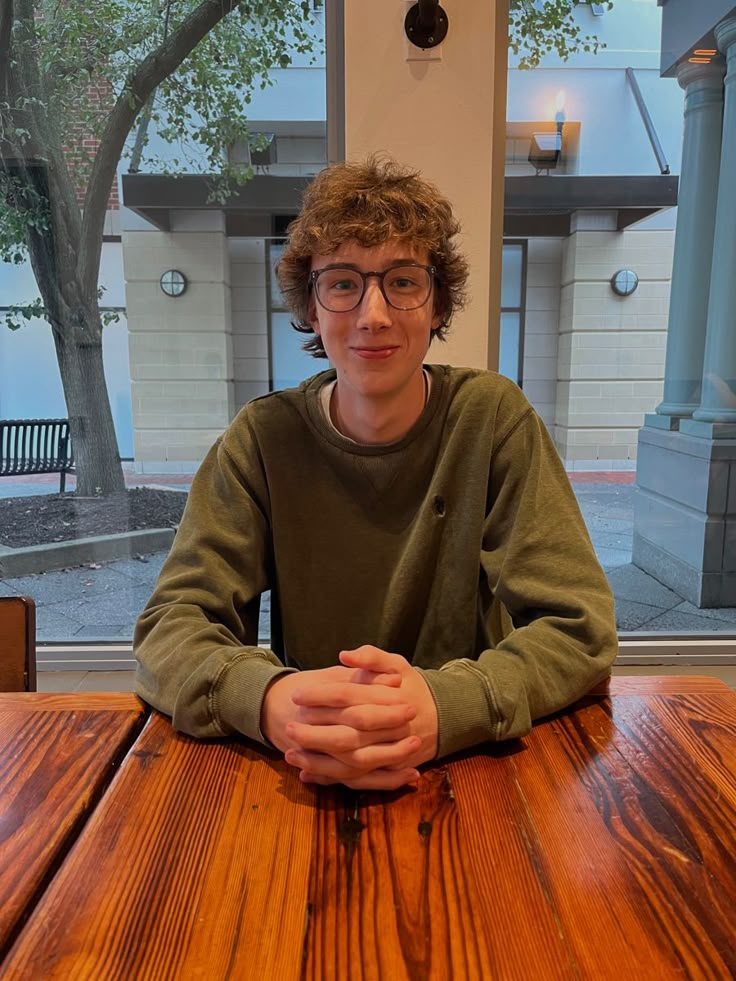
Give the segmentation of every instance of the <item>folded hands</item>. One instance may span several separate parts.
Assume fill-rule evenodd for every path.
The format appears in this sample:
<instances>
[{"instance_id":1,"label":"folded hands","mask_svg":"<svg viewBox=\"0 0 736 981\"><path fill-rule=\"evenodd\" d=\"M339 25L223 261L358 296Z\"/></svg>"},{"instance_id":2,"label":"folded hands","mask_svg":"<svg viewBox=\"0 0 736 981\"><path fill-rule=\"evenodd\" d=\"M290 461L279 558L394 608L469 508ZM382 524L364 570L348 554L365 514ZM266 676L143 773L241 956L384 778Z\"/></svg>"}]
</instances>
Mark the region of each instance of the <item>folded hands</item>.
<instances>
[{"instance_id":1,"label":"folded hands","mask_svg":"<svg viewBox=\"0 0 736 981\"><path fill-rule=\"evenodd\" d=\"M419 777L416 767L436 756L438 733L437 710L430 690L421 673L400 656L371 646L364 646L356 650L340 652L340 665L324 669L282 675L268 687L262 707L261 728L268 739L284 753L287 763L299 769L302 781L320 784L342 783L353 789L393 789L416 783Z\"/></svg>"}]
</instances>

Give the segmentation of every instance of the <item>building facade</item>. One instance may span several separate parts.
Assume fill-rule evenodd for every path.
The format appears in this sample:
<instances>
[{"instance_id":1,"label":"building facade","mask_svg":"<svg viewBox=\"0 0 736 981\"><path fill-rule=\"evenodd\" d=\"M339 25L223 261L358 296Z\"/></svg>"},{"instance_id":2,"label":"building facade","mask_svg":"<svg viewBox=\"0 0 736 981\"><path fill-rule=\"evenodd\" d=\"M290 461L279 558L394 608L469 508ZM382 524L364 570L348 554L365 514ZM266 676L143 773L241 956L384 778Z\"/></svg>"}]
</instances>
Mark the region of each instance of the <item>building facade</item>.
<instances>
[{"instance_id":1,"label":"building facade","mask_svg":"<svg viewBox=\"0 0 736 981\"><path fill-rule=\"evenodd\" d=\"M458 161L466 161L468 175L458 175L458 198L473 263L473 309L457 322L452 343L432 350L430 357L499 368L521 384L547 424L569 470L634 469L639 427L662 400L679 163L682 151L683 93L674 78L660 77L660 11L653 0L616 0L613 10L596 17L588 6L574 12L584 32L595 32L607 47L561 63L550 55L532 72L509 65L504 150L503 277L490 273L490 197L473 207L491 169L491 103L483 74L469 86L466 69L447 94L447 160L437 165L435 150L423 155L421 137L406 151L450 193ZM106 329L106 365L121 453L141 472L190 472L242 404L271 388L292 385L325 365L302 354L300 336L292 331L271 272L285 228L310 177L341 151L327 127L327 100L338 106L355 97L335 46L353 46L349 63L361 72L359 43L351 38L351 5L344 6L342 23L327 26L328 62L303 60L276 74L276 85L256 95L248 113L255 131L266 135L268 147L252 155L257 177L223 207L209 203L206 174L194 172L177 181L154 173L120 174L121 210L111 215L103 276L107 302L120 311L121 322ZM38 401L19 380L26 370L44 378L44 415L65 414L48 327L34 324L0 340L0 416L40 415ZM481 64L466 55L478 26L447 2L451 33L439 53L410 52L396 30L400 66L384 44L384 74L398 86L446 86L452 57ZM387 98L382 116L372 119L367 105L353 108L352 154L363 152L362 133L401 156L403 118L391 124ZM0 273L0 306L33 293L30 274L7 268ZM501 323L497 337L486 290L500 278ZM636 276L636 289L626 296L613 290L611 280L623 269ZM163 290L169 273L182 273L187 289L173 297ZM460 91L477 99L465 121L457 107ZM167 152L152 133L152 147L161 156ZM235 157L251 157L248 147L235 147ZM463 198L468 182L478 190ZM488 144L478 153L481 132Z\"/></svg>"}]
</instances>

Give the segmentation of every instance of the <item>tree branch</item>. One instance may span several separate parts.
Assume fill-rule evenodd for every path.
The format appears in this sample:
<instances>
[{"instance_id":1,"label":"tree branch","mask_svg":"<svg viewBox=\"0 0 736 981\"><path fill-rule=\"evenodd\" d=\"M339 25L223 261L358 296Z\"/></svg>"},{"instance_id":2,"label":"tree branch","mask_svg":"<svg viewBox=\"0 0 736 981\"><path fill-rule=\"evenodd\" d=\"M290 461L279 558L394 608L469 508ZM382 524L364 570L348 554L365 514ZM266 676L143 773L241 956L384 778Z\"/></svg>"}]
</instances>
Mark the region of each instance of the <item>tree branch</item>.
<instances>
[{"instance_id":1,"label":"tree branch","mask_svg":"<svg viewBox=\"0 0 736 981\"><path fill-rule=\"evenodd\" d=\"M13 61L7 76L8 89L13 99L25 100L27 108L23 113L23 120L30 136L25 144L2 154L3 166L18 177L21 189L27 189L31 203L41 200L47 207L48 228L41 229L34 223L29 223L26 239L35 276L55 332L61 329L61 322L73 323L68 307L71 302L79 305L78 289L74 280L81 224L79 209L75 198L73 181L69 173L59 137L58 122L48 108L38 70L33 0L15 0L16 31L12 47Z\"/></svg>"},{"instance_id":2,"label":"tree branch","mask_svg":"<svg viewBox=\"0 0 736 981\"><path fill-rule=\"evenodd\" d=\"M244 0L204 0L160 46L143 60L131 76L125 89L116 102L106 124L93 164L85 199L81 245L78 260L78 267L86 290L96 289L107 201L126 140L139 113L159 84L176 70L202 39L221 21L241 4Z\"/></svg>"}]
</instances>

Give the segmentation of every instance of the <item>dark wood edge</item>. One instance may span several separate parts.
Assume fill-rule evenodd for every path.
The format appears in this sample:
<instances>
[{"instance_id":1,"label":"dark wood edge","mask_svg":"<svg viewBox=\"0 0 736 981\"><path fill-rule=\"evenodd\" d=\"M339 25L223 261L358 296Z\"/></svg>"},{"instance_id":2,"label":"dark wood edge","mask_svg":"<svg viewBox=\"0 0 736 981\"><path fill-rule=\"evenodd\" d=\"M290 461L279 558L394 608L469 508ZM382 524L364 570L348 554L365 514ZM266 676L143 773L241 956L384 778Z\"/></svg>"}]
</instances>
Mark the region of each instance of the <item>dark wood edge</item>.
<instances>
[{"instance_id":1,"label":"dark wood edge","mask_svg":"<svg viewBox=\"0 0 736 981\"><path fill-rule=\"evenodd\" d=\"M25 711L30 712L53 711L126 711L149 712L146 705L135 693L95 692L49 693L28 692L18 693L0 693L0 711Z\"/></svg>"},{"instance_id":2,"label":"dark wood edge","mask_svg":"<svg viewBox=\"0 0 736 981\"><path fill-rule=\"evenodd\" d=\"M36 645L36 603L31 597L22 596L20 598L26 607L26 649L28 653L25 670L25 687L28 692L37 692Z\"/></svg>"}]
</instances>

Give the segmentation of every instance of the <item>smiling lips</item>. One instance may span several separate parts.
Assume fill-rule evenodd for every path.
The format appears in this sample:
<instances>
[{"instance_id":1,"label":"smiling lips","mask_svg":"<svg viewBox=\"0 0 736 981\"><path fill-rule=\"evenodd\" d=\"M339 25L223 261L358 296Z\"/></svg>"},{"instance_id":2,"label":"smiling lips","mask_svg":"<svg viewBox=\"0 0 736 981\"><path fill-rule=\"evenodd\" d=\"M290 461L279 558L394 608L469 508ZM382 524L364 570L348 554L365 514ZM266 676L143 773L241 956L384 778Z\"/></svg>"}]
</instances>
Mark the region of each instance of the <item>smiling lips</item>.
<instances>
[{"instance_id":1,"label":"smiling lips","mask_svg":"<svg viewBox=\"0 0 736 981\"><path fill-rule=\"evenodd\" d=\"M391 356L399 348L396 346L385 346L381 347L355 347L353 349L358 356L365 359L374 360L385 359Z\"/></svg>"}]
</instances>

